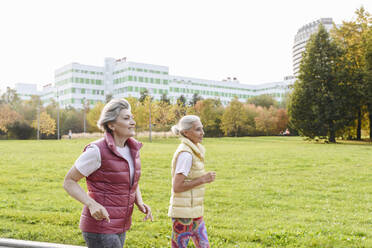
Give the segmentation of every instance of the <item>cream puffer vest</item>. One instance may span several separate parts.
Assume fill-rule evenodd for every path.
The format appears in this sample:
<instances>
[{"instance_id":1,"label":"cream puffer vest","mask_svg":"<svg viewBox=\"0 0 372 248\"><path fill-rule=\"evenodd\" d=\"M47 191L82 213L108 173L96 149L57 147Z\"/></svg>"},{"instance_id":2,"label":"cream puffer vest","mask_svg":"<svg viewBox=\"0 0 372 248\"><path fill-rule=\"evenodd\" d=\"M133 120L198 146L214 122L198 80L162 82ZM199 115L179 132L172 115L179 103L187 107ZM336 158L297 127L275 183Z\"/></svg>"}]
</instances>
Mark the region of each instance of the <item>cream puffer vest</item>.
<instances>
[{"instance_id":1,"label":"cream puffer vest","mask_svg":"<svg viewBox=\"0 0 372 248\"><path fill-rule=\"evenodd\" d=\"M179 193L175 193L172 188L169 211L168 212L168 216L174 218L197 218L203 216L204 209L203 206L205 188L204 183L187 191ZM199 143L196 145L186 138L181 138L181 143L178 148L174 154L172 161L172 179L175 175L174 173L176 168L177 158L181 152L188 152L192 154L192 165L189 173L185 180L190 181L201 176L205 174L204 165L204 160L205 148Z\"/></svg>"}]
</instances>

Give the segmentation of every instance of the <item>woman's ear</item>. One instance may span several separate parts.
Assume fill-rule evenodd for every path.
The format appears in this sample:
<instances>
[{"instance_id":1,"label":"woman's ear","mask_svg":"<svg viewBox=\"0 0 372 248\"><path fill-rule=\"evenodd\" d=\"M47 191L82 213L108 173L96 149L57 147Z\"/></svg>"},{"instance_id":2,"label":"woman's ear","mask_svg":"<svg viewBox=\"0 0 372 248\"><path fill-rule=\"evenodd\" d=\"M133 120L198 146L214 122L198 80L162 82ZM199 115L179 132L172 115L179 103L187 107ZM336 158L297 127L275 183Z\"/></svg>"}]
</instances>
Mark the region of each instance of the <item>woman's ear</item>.
<instances>
[{"instance_id":1,"label":"woman's ear","mask_svg":"<svg viewBox=\"0 0 372 248\"><path fill-rule=\"evenodd\" d=\"M187 137L188 135L188 130L184 130L180 133L184 136Z\"/></svg>"},{"instance_id":2,"label":"woman's ear","mask_svg":"<svg viewBox=\"0 0 372 248\"><path fill-rule=\"evenodd\" d=\"M107 125L110 130L113 131L115 130L114 123L113 122L109 122Z\"/></svg>"}]
</instances>

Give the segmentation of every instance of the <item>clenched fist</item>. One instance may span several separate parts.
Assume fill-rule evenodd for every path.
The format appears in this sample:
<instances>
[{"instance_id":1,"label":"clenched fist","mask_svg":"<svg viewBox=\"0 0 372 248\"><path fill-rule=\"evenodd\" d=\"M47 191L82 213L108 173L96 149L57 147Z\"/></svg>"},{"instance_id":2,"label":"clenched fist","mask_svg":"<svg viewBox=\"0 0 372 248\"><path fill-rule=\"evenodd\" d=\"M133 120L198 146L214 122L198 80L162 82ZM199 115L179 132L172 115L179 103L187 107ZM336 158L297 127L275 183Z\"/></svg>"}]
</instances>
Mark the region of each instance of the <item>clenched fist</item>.
<instances>
[{"instance_id":1,"label":"clenched fist","mask_svg":"<svg viewBox=\"0 0 372 248\"><path fill-rule=\"evenodd\" d=\"M214 181L216 176L216 172L212 171L213 172L207 172L207 173L203 175L203 182L205 183L209 183Z\"/></svg>"}]
</instances>

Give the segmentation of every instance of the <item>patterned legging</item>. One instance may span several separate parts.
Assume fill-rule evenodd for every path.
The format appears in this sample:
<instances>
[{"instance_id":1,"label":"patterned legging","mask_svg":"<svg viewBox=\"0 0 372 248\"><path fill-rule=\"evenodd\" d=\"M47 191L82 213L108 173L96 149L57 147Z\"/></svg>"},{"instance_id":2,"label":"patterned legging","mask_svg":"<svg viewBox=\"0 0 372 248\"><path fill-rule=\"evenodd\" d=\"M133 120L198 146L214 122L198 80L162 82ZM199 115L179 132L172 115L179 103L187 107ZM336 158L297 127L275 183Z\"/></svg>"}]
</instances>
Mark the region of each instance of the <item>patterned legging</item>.
<instances>
[{"instance_id":1,"label":"patterned legging","mask_svg":"<svg viewBox=\"0 0 372 248\"><path fill-rule=\"evenodd\" d=\"M208 248L210 247L204 220L202 216L198 218L172 218L173 225L172 240L172 248L186 248L188 244L190 237L191 237L193 241L196 248Z\"/></svg>"}]
</instances>

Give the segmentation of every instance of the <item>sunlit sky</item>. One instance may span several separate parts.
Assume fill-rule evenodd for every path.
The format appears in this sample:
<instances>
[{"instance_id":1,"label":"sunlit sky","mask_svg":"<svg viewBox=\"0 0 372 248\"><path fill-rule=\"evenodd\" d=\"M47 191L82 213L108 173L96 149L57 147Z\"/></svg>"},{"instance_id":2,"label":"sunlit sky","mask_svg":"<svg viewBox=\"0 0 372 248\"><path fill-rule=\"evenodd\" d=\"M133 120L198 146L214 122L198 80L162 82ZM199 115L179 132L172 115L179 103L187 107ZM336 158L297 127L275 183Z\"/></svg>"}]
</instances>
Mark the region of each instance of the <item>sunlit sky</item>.
<instances>
[{"instance_id":1,"label":"sunlit sky","mask_svg":"<svg viewBox=\"0 0 372 248\"><path fill-rule=\"evenodd\" d=\"M355 10L363 5L368 12L372 12L372 0L263 0L259 1L235 0L222 1L216 0L130 0L107 0L103 1L87 0L1 0L0 6L0 88L2 93L6 86L14 87L14 83L34 83L40 86L54 82L54 70L71 62L99 66L103 66L105 57L121 58L126 57L130 61L168 66L171 75L187 76L215 80L221 80L227 77L237 77L241 83L256 84L280 81L287 75L292 75L292 47L295 34L304 25L320 18L331 17L337 23L352 20L355 16Z\"/></svg>"}]
</instances>

